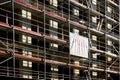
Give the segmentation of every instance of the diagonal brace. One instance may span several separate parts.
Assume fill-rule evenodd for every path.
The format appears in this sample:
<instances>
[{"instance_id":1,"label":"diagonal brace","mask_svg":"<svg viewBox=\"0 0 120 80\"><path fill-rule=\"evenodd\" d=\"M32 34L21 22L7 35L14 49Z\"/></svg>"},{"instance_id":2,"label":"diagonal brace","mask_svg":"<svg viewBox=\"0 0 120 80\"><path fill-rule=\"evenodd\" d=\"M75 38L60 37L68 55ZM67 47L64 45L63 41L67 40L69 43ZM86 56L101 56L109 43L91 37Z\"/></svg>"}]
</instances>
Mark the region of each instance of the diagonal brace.
<instances>
[{"instance_id":1,"label":"diagonal brace","mask_svg":"<svg viewBox=\"0 0 120 80\"><path fill-rule=\"evenodd\" d=\"M118 61L119 58L117 58L108 68L112 67L113 64L117 61Z\"/></svg>"},{"instance_id":2,"label":"diagonal brace","mask_svg":"<svg viewBox=\"0 0 120 80\"><path fill-rule=\"evenodd\" d=\"M119 25L117 23L117 25L112 28L112 29L105 33L109 33Z\"/></svg>"},{"instance_id":3,"label":"diagonal brace","mask_svg":"<svg viewBox=\"0 0 120 80\"><path fill-rule=\"evenodd\" d=\"M108 68L112 67L112 66L115 62L119 60L119 58L117 58ZM113 47L118 54L119 54L119 53L113 44L112 45Z\"/></svg>"},{"instance_id":4,"label":"diagonal brace","mask_svg":"<svg viewBox=\"0 0 120 80\"><path fill-rule=\"evenodd\" d=\"M0 62L0 64L2 64L7 61L13 58L14 57L10 57L4 60L5 61Z\"/></svg>"},{"instance_id":5,"label":"diagonal brace","mask_svg":"<svg viewBox=\"0 0 120 80\"><path fill-rule=\"evenodd\" d=\"M0 5L2 5L12 2L10 1L5 1L7 2L0 3Z\"/></svg>"},{"instance_id":6,"label":"diagonal brace","mask_svg":"<svg viewBox=\"0 0 120 80\"><path fill-rule=\"evenodd\" d=\"M113 44L112 45L113 47L118 54L120 53L118 51Z\"/></svg>"}]
</instances>

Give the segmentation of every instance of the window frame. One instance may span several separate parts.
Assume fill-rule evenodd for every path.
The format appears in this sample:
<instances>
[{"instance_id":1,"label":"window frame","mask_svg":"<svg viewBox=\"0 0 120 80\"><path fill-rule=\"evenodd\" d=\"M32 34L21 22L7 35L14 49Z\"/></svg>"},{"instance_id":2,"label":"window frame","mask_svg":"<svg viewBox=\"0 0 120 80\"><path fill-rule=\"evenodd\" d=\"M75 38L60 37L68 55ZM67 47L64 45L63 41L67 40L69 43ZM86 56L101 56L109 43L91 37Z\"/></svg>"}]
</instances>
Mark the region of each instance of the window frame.
<instances>
[{"instance_id":1,"label":"window frame","mask_svg":"<svg viewBox=\"0 0 120 80\"><path fill-rule=\"evenodd\" d=\"M50 0L50 5L52 5L56 7L58 7L58 0Z\"/></svg>"},{"instance_id":2,"label":"window frame","mask_svg":"<svg viewBox=\"0 0 120 80\"><path fill-rule=\"evenodd\" d=\"M79 9L75 8L73 8L73 13L75 16L79 16Z\"/></svg>"},{"instance_id":3,"label":"window frame","mask_svg":"<svg viewBox=\"0 0 120 80\"><path fill-rule=\"evenodd\" d=\"M27 19L31 20L32 15L31 12L27 11L23 9L22 12L22 16L23 18L27 18Z\"/></svg>"}]
</instances>

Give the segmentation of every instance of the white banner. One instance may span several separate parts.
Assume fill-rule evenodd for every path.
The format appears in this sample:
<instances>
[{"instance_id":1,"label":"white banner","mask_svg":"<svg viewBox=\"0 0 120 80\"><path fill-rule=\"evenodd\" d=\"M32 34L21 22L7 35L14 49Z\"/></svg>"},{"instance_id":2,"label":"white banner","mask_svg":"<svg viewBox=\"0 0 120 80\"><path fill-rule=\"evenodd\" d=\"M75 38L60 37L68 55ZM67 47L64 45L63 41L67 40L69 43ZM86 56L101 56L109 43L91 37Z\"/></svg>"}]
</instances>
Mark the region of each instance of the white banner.
<instances>
[{"instance_id":1,"label":"white banner","mask_svg":"<svg viewBox=\"0 0 120 80\"><path fill-rule=\"evenodd\" d=\"M84 37L74 33L70 33L70 54L73 55L83 57L88 58L88 51L89 47L88 38Z\"/></svg>"}]
</instances>

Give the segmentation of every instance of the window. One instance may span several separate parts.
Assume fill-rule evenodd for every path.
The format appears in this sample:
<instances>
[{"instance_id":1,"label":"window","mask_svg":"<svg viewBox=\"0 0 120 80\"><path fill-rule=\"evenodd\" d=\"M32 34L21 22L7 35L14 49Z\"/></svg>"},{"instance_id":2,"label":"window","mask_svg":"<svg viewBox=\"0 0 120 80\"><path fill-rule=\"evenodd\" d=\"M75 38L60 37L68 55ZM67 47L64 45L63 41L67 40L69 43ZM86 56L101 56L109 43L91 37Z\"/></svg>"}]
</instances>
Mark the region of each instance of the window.
<instances>
[{"instance_id":1,"label":"window","mask_svg":"<svg viewBox=\"0 0 120 80\"><path fill-rule=\"evenodd\" d=\"M107 48L109 53L112 53L112 41L108 40L107 42L108 46L108 48Z\"/></svg>"},{"instance_id":2,"label":"window","mask_svg":"<svg viewBox=\"0 0 120 80\"><path fill-rule=\"evenodd\" d=\"M27 61L23 61L23 66L27 67L28 66Z\"/></svg>"},{"instance_id":3,"label":"window","mask_svg":"<svg viewBox=\"0 0 120 80\"><path fill-rule=\"evenodd\" d=\"M73 11L74 15L79 16L79 10L77 9L73 9Z\"/></svg>"},{"instance_id":4,"label":"window","mask_svg":"<svg viewBox=\"0 0 120 80\"><path fill-rule=\"evenodd\" d=\"M92 64L93 69L94 68L97 68L97 64Z\"/></svg>"},{"instance_id":5,"label":"window","mask_svg":"<svg viewBox=\"0 0 120 80\"><path fill-rule=\"evenodd\" d=\"M50 30L51 28L50 35L51 37L58 38L58 30L57 32L58 28L58 22L51 20L50 21Z\"/></svg>"},{"instance_id":6,"label":"window","mask_svg":"<svg viewBox=\"0 0 120 80\"><path fill-rule=\"evenodd\" d=\"M32 38L31 37L26 35L22 35L22 41L23 43L27 43L31 44L32 42Z\"/></svg>"},{"instance_id":7,"label":"window","mask_svg":"<svg viewBox=\"0 0 120 80\"><path fill-rule=\"evenodd\" d=\"M79 61L75 61L74 63L75 65L79 65L80 64Z\"/></svg>"},{"instance_id":8,"label":"window","mask_svg":"<svg viewBox=\"0 0 120 80\"><path fill-rule=\"evenodd\" d=\"M112 58L110 57L108 57L108 61L112 61Z\"/></svg>"},{"instance_id":9,"label":"window","mask_svg":"<svg viewBox=\"0 0 120 80\"><path fill-rule=\"evenodd\" d=\"M108 45L111 46L112 45L112 41L108 40Z\"/></svg>"},{"instance_id":10,"label":"window","mask_svg":"<svg viewBox=\"0 0 120 80\"><path fill-rule=\"evenodd\" d=\"M32 79L32 75L29 75L29 79Z\"/></svg>"},{"instance_id":11,"label":"window","mask_svg":"<svg viewBox=\"0 0 120 80\"><path fill-rule=\"evenodd\" d=\"M24 35L22 35L22 42L25 43L27 42L27 37Z\"/></svg>"},{"instance_id":12,"label":"window","mask_svg":"<svg viewBox=\"0 0 120 80\"><path fill-rule=\"evenodd\" d=\"M31 67L32 67L32 62L28 62L28 66Z\"/></svg>"},{"instance_id":13,"label":"window","mask_svg":"<svg viewBox=\"0 0 120 80\"><path fill-rule=\"evenodd\" d=\"M112 53L112 50L113 52L111 45L110 47L109 45L107 49L108 53Z\"/></svg>"},{"instance_id":14,"label":"window","mask_svg":"<svg viewBox=\"0 0 120 80\"><path fill-rule=\"evenodd\" d=\"M28 75L23 75L23 78L28 78Z\"/></svg>"},{"instance_id":15,"label":"window","mask_svg":"<svg viewBox=\"0 0 120 80\"><path fill-rule=\"evenodd\" d=\"M112 12L112 8L108 6L107 9L107 10L110 14Z\"/></svg>"},{"instance_id":16,"label":"window","mask_svg":"<svg viewBox=\"0 0 120 80\"><path fill-rule=\"evenodd\" d=\"M23 55L27 55L27 51L25 50L23 50Z\"/></svg>"},{"instance_id":17,"label":"window","mask_svg":"<svg viewBox=\"0 0 120 80\"><path fill-rule=\"evenodd\" d=\"M78 34L79 34L79 30L77 29L73 29L73 33Z\"/></svg>"},{"instance_id":18,"label":"window","mask_svg":"<svg viewBox=\"0 0 120 80\"><path fill-rule=\"evenodd\" d=\"M96 59L97 59L97 54L92 54L92 57Z\"/></svg>"},{"instance_id":19,"label":"window","mask_svg":"<svg viewBox=\"0 0 120 80\"><path fill-rule=\"evenodd\" d=\"M32 75L24 74L23 73L23 78L32 79Z\"/></svg>"},{"instance_id":20,"label":"window","mask_svg":"<svg viewBox=\"0 0 120 80\"><path fill-rule=\"evenodd\" d=\"M111 77L110 74L107 74L108 77Z\"/></svg>"},{"instance_id":21,"label":"window","mask_svg":"<svg viewBox=\"0 0 120 80\"><path fill-rule=\"evenodd\" d=\"M79 69L75 69L74 72L75 74L79 74Z\"/></svg>"},{"instance_id":22,"label":"window","mask_svg":"<svg viewBox=\"0 0 120 80\"><path fill-rule=\"evenodd\" d=\"M25 50L23 50L23 55L28 56L32 57L30 56L32 56L32 52Z\"/></svg>"},{"instance_id":23,"label":"window","mask_svg":"<svg viewBox=\"0 0 120 80\"><path fill-rule=\"evenodd\" d=\"M31 61L27 61L23 60L23 67L30 67L31 69L32 65L32 62Z\"/></svg>"},{"instance_id":24,"label":"window","mask_svg":"<svg viewBox=\"0 0 120 80\"><path fill-rule=\"evenodd\" d=\"M94 76L97 76L97 72L92 72L93 77Z\"/></svg>"},{"instance_id":25,"label":"window","mask_svg":"<svg viewBox=\"0 0 120 80\"><path fill-rule=\"evenodd\" d=\"M29 41L27 42L31 44L32 40L33 39L29 36L27 36L28 40Z\"/></svg>"},{"instance_id":26,"label":"window","mask_svg":"<svg viewBox=\"0 0 120 80\"><path fill-rule=\"evenodd\" d=\"M79 21L80 23L84 24L85 22L83 19Z\"/></svg>"},{"instance_id":27,"label":"window","mask_svg":"<svg viewBox=\"0 0 120 80\"><path fill-rule=\"evenodd\" d=\"M56 48L58 48L58 44L51 43L51 47Z\"/></svg>"},{"instance_id":28,"label":"window","mask_svg":"<svg viewBox=\"0 0 120 80\"><path fill-rule=\"evenodd\" d=\"M92 36L92 40L97 41L97 36L93 35Z\"/></svg>"},{"instance_id":29,"label":"window","mask_svg":"<svg viewBox=\"0 0 120 80\"><path fill-rule=\"evenodd\" d=\"M56 29L58 28L58 22L51 20L50 21L50 27L52 27Z\"/></svg>"},{"instance_id":30,"label":"window","mask_svg":"<svg viewBox=\"0 0 120 80\"><path fill-rule=\"evenodd\" d=\"M27 12L27 18L30 19L31 19L31 12Z\"/></svg>"},{"instance_id":31,"label":"window","mask_svg":"<svg viewBox=\"0 0 120 80\"><path fill-rule=\"evenodd\" d=\"M92 48L97 49L97 36L93 35L92 36Z\"/></svg>"},{"instance_id":32,"label":"window","mask_svg":"<svg viewBox=\"0 0 120 80\"><path fill-rule=\"evenodd\" d=\"M59 80L56 78L52 78L49 80ZM42 79L41 78L41 80L42 80ZM61 80L62 80L62 79L61 78Z\"/></svg>"},{"instance_id":33,"label":"window","mask_svg":"<svg viewBox=\"0 0 120 80\"><path fill-rule=\"evenodd\" d=\"M28 56L32 56L32 52L28 52L27 56L28 54Z\"/></svg>"},{"instance_id":34,"label":"window","mask_svg":"<svg viewBox=\"0 0 120 80\"><path fill-rule=\"evenodd\" d=\"M55 71L58 72L58 68L51 67L51 71Z\"/></svg>"},{"instance_id":35,"label":"window","mask_svg":"<svg viewBox=\"0 0 120 80\"><path fill-rule=\"evenodd\" d=\"M24 10L22 10L22 17L26 18L31 19L31 13ZM31 25L30 25L26 23L22 23L22 28L25 29L32 31L31 30ZM30 24L30 21L26 21L29 22Z\"/></svg>"},{"instance_id":36,"label":"window","mask_svg":"<svg viewBox=\"0 0 120 80\"><path fill-rule=\"evenodd\" d=\"M58 1L56 0L50 0L50 4L56 7L58 6Z\"/></svg>"},{"instance_id":37,"label":"window","mask_svg":"<svg viewBox=\"0 0 120 80\"><path fill-rule=\"evenodd\" d=\"M112 29L112 25L108 23L107 22L107 27L108 29Z\"/></svg>"},{"instance_id":38,"label":"window","mask_svg":"<svg viewBox=\"0 0 120 80\"><path fill-rule=\"evenodd\" d=\"M22 11L22 17L29 19L31 19L31 12L30 12L23 10Z\"/></svg>"},{"instance_id":39,"label":"window","mask_svg":"<svg viewBox=\"0 0 120 80\"><path fill-rule=\"evenodd\" d=\"M31 31L31 26L25 23L23 23L22 26L23 29L26 29Z\"/></svg>"},{"instance_id":40,"label":"window","mask_svg":"<svg viewBox=\"0 0 120 80\"><path fill-rule=\"evenodd\" d=\"M97 5L97 0L92 0L92 4Z\"/></svg>"},{"instance_id":41,"label":"window","mask_svg":"<svg viewBox=\"0 0 120 80\"><path fill-rule=\"evenodd\" d=\"M26 14L27 14L25 10L22 10L22 17L26 18Z\"/></svg>"},{"instance_id":42,"label":"window","mask_svg":"<svg viewBox=\"0 0 120 80\"><path fill-rule=\"evenodd\" d=\"M93 23L97 23L97 17L95 16L96 17L92 17L92 21Z\"/></svg>"}]
</instances>

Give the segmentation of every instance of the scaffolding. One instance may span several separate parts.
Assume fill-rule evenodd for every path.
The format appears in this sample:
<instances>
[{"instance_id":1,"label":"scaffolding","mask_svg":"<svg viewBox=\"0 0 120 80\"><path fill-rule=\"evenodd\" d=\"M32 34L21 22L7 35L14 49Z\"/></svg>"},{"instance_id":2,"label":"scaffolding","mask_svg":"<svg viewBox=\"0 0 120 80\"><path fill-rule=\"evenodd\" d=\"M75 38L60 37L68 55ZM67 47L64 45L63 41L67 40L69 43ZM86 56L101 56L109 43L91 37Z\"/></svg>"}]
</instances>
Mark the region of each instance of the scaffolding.
<instances>
[{"instance_id":1,"label":"scaffolding","mask_svg":"<svg viewBox=\"0 0 120 80\"><path fill-rule=\"evenodd\" d=\"M36 80L116 80L120 80L120 9L119 4L120 6L120 0L1 0L0 3L0 78L3 79L9 78L14 79L27 80L31 79ZM89 49L88 58L81 57L75 56L70 54L70 32L76 33L89 39Z\"/></svg>"}]
</instances>

